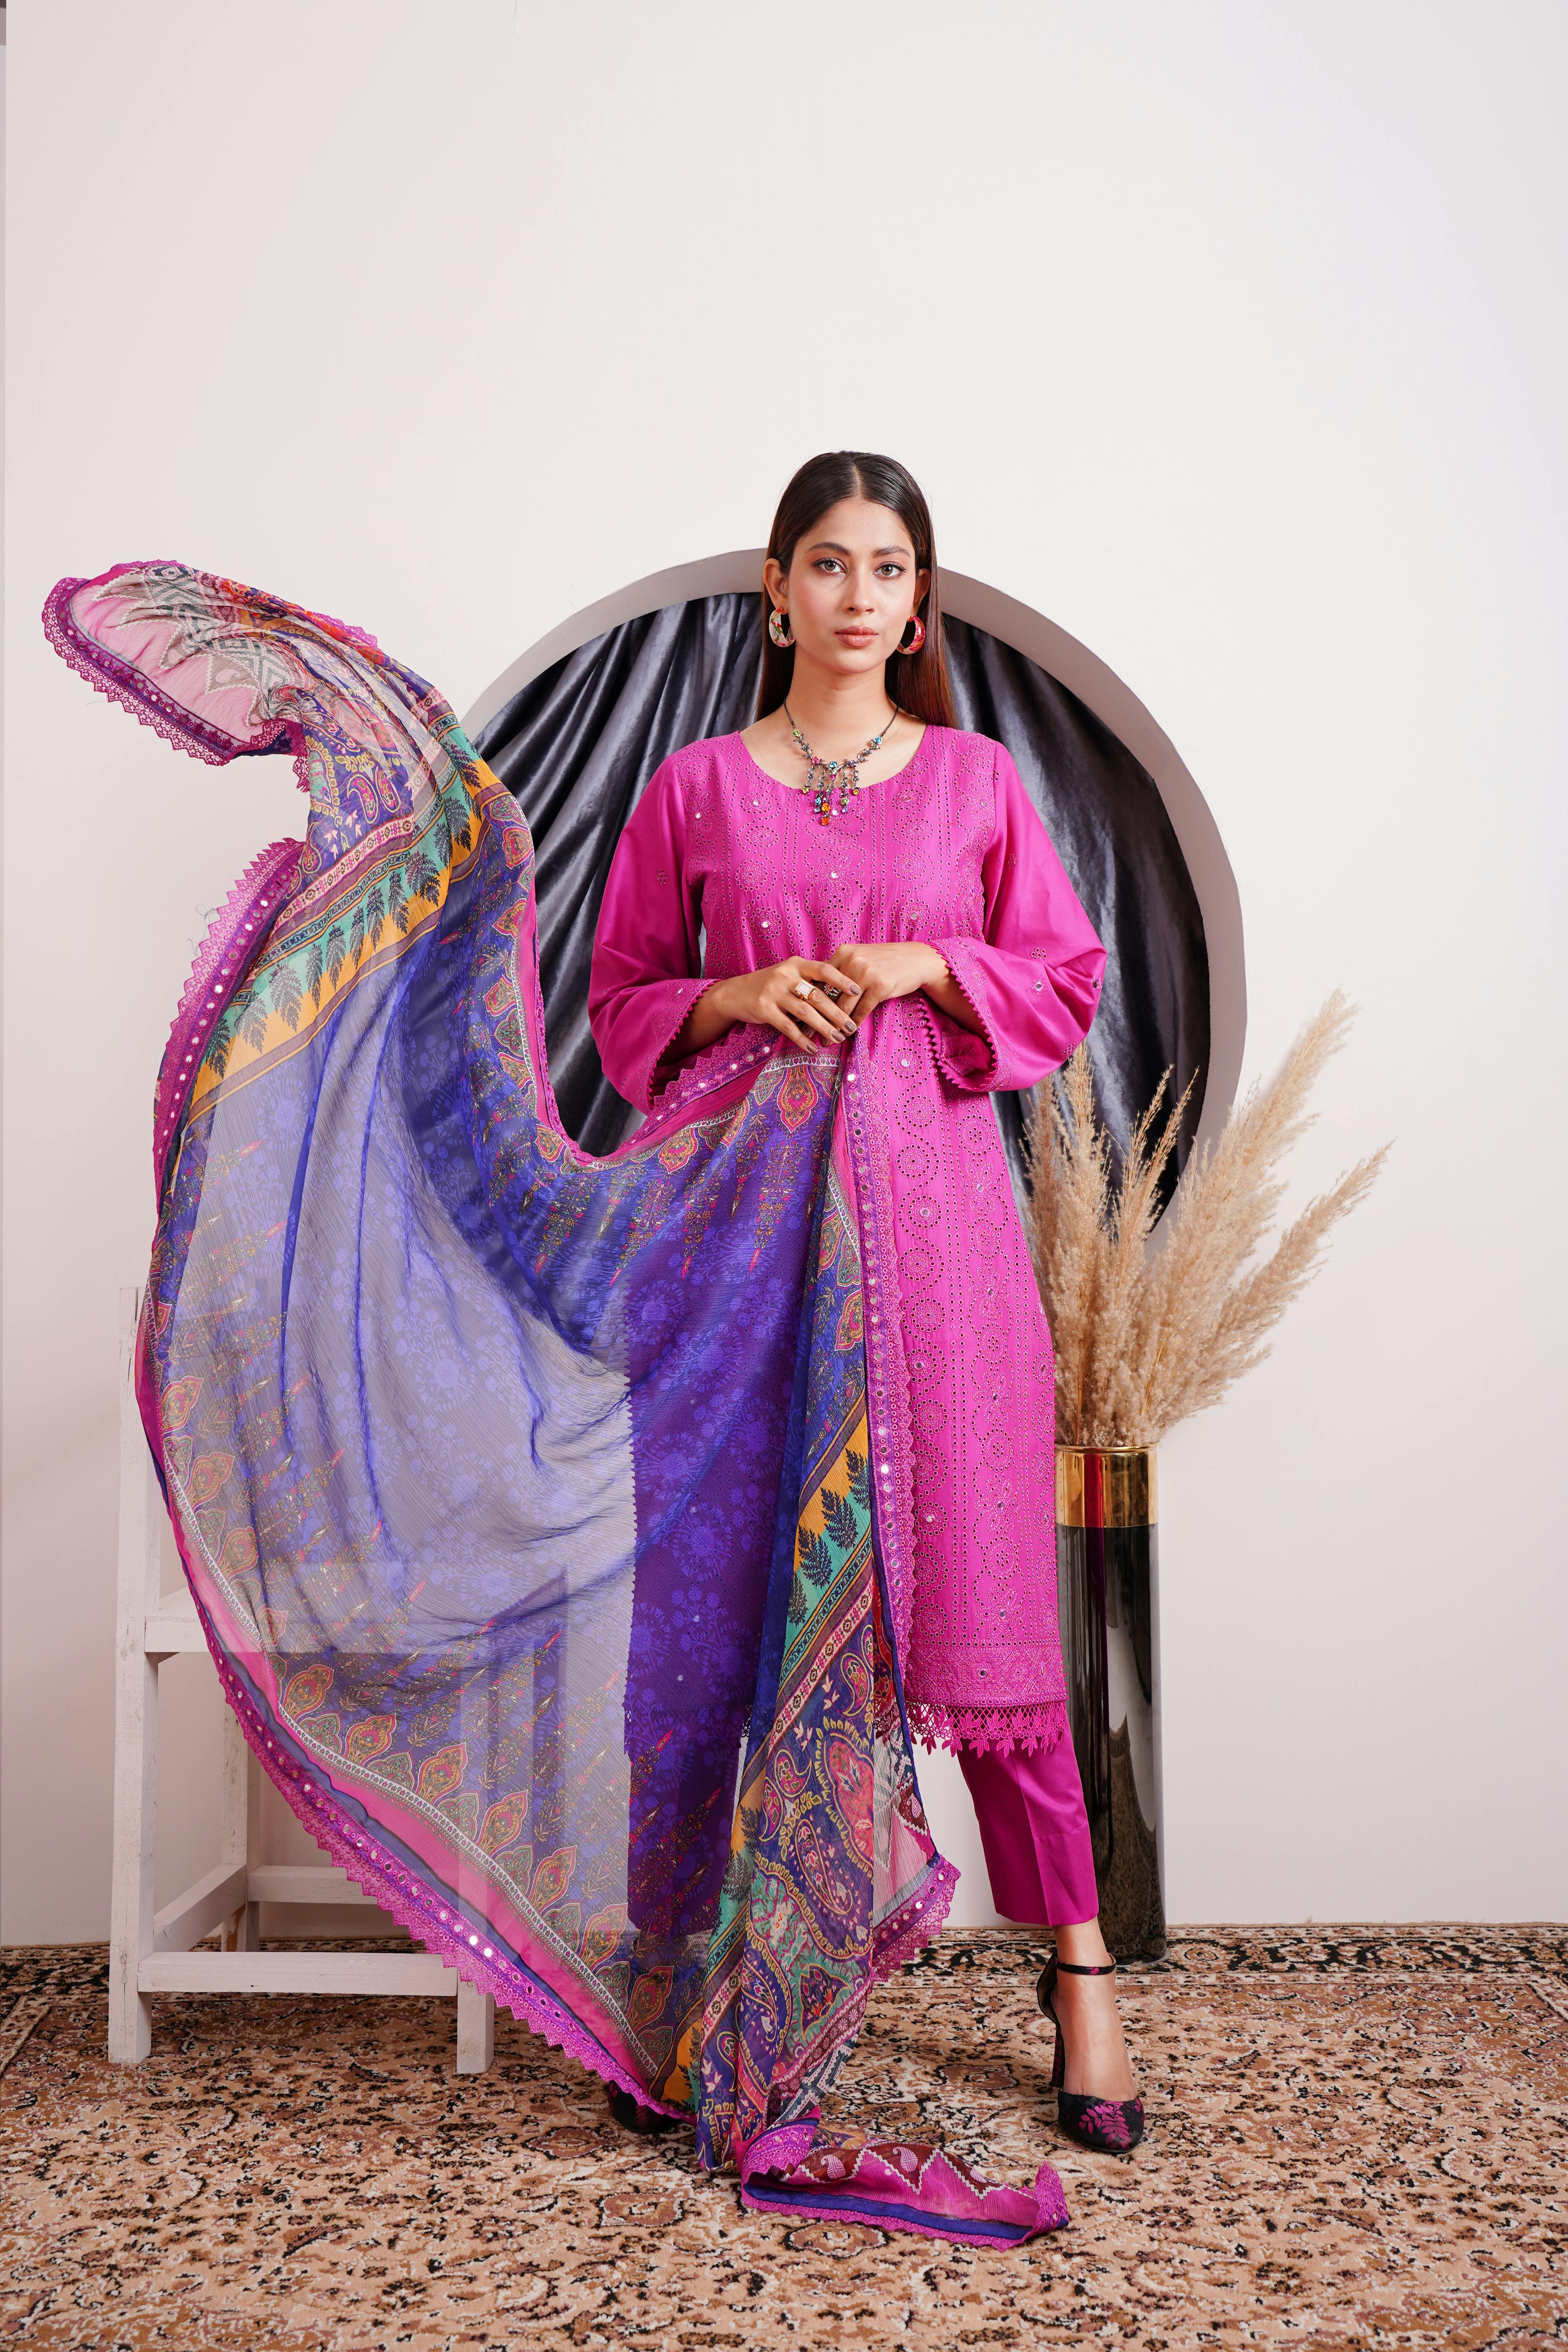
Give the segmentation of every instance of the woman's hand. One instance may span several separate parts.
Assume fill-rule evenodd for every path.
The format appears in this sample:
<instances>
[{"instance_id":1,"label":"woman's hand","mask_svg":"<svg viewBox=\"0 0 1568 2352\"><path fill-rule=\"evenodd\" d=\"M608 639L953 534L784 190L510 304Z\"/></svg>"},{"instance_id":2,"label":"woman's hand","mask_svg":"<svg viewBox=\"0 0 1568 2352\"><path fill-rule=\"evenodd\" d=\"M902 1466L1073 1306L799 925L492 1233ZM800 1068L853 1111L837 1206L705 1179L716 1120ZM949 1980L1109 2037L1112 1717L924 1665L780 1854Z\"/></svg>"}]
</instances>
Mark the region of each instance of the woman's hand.
<instances>
[{"instance_id":1,"label":"woman's hand","mask_svg":"<svg viewBox=\"0 0 1568 2352\"><path fill-rule=\"evenodd\" d=\"M894 942L879 944L850 944L836 949L830 961L832 968L858 989L857 1017L861 1023L880 1002L921 991L962 1026L973 1032L978 1028L974 1012L952 978L946 962L936 950L923 942Z\"/></svg>"},{"instance_id":2,"label":"woman's hand","mask_svg":"<svg viewBox=\"0 0 1568 2352\"><path fill-rule=\"evenodd\" d=\"M824 1043L838 1045L857 1034L860 986L827 961L793 956L773 966L717 982L698 999L666 1058L682 1058L700 1050L736 1024L749 1023L773 1027L792 1043L817 1052ZM811 990L808 998L799 992L804 985Z\"/></svg>"}]
</instances>

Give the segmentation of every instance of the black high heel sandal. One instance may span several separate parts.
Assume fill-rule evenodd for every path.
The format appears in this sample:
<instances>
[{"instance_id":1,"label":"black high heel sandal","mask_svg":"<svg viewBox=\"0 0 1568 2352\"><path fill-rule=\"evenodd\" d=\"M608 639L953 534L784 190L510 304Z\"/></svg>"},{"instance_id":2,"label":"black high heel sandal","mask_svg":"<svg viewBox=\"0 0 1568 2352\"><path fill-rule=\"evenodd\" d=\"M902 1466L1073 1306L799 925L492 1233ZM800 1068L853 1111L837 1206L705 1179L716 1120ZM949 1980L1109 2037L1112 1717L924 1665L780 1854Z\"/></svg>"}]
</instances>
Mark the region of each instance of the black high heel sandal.
<instances>
[{"instance_id":1,"label":"black high heel sandal","mask_svg":"<svg viewBox=\"0 0 1568 2352\"><path fill-rule=\"evenodd\" d=\"M606 2085L608 2105L616 2120L626 2129L642 2136L658 2136L675 2128L679 2118L644 2105L628 2092L616 2086Z\"/></svg>"},{"instance_id":2,"label":"black high heel sandal","mask_svg":"<svg viewBox=\"0 0 1568 2352\"><path fill-rule=\"evenodd\" d=\"M1058 1973L1094 1977L1114 1975L1116 1964L1088 1966L1061 1962L1054 1952L1037 1983L1037 2005L1057 2029L1051 2082L1058 2094L1058 2123L1065 2135L1081 2146L1100 2152L1127 2153L1136 2147L1144 2135L1144 2112L1141 2097L1117 2102L1066 2092L1065 2087L1065 2042L1053 1999Z\"/></svg>"}]
</instances>

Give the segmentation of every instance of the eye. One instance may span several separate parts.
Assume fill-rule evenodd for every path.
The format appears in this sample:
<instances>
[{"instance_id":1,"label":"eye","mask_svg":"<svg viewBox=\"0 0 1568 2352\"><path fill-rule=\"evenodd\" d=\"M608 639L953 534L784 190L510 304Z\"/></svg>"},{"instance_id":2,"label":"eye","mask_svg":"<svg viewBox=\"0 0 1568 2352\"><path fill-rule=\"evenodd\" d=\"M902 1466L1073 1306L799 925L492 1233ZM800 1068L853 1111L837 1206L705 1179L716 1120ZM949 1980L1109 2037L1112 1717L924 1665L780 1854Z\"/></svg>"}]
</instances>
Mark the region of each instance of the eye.
<instances>
[{"instance_id":1,"label":"eye","mask_svg":"<svg viewBox=\"0 0 1568 2352\"><path fill-rule=\"evenodd\" d=\"M837 558L825 556L815 561L813 568L820 572L834 572L842 570L842 565Z\"/></svg>"},{"instance_id":2,"label":"eye","mask_svg":"<svg viewBox=\"0 0 1568 2352\"><path fill-rule=\"evenodd\" d=\"M895 560L889 560L878 567L879 572L884 575L893 577L902 576L905 568L903 564Z\"/></svg>"}]
</instances>

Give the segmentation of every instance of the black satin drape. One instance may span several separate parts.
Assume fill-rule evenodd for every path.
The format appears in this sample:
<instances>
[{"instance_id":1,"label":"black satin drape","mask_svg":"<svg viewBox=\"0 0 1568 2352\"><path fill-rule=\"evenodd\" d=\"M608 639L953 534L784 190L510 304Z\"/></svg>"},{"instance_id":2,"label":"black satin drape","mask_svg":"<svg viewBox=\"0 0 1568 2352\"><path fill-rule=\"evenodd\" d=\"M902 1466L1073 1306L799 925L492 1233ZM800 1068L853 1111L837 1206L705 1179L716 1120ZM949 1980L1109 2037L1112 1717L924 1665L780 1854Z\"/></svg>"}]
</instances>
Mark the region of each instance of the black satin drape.
<instances>
[{"instance_id":1,"label":"black satin drape","mask_svg":"<svg viewBox=\"0 0 1568 2352\"><path fill-rule=\"evenodd\" d=\"M1157 785L1131 752L1081 701L1038 666L984 630L946 620L949 669L960 726L1002 741L1011 753L1077 893L1109 952L1101 1000L1089 1043L1100 1113L1120 1145L1152 1098L1164 1071L1173 1070L1175 1100L1194 1073L1200 1074L1184 1120L1167 1198L1197 1128L1209 1050L1209 979L1206 943L1196 895ZM1015 1173L1022 1169L1022 1120L1026 1097L1012 1093L994 1098Z\"/></svg>"},{"instance_id":2,"label":"black satin drape","mask_svg":"<svg viewBox=\"0 0 1568 2352\"><path fill-rule=\"evenodd\" d=\"M605 1081L587 1024L585 997L594 932L611 856L636 800L662 759L689 741L746 726L752 717L761 649L757 598L731 593L693 600L622 624L552 666L514 697L479 734L477 749L520 799L536 843L541 961L552 1073L564 1124L589 1150L608 1151L631 1130L636 1116ZM1106 1123L1121 1139L1169 1066L1179 1087L1206 1065L1209 1035L1208 959L1196 897L1156 785L1122 744L1079 700L1037 666L983 630L948 620L949 663L960 724L1005 742L1110 957L1090 1046L1097 1092ZM1022 1097L994 1097L1011 1160L1021 1171ZM1202 1110L1199 1083L1185 1120L1181 1159Z\"/></svg>"}]
</instances>

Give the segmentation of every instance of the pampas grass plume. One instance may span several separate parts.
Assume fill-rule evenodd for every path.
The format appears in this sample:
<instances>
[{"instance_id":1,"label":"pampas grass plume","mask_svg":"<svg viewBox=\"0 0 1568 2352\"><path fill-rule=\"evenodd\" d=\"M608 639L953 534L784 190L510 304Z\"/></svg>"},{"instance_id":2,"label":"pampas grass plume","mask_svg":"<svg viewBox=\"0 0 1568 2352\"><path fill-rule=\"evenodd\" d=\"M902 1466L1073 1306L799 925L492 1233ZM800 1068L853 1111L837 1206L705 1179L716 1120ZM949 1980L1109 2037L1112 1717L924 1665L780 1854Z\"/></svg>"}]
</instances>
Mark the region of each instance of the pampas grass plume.
<instances>
[{"instance_id":1,"label":"pampas grass plume","mask_svg":"<svg viewBox=\"0 0 1568 2352\"><path fill-rule=\"evenodd\" d=\"M1183 1175L1158 1247L1150 1247L1157 1218L1160 1181L1173 1153L1190 1088L1157 1125L1165 1080L1130 1136L1119 1184L1111 1184L1111 1142L1096 1114L1087 1048L1079 1047L1064 1068L1060 1088L1039 1087L1028 1127L1033 1190L1027 1223L1031 1249L1055 1347L1058 1440L1088 1446L1156 1445L1175 1423L1212 1404L1269 1352L1269 1333L1319 1269L1331 1228L1367 1194L1390 1148L1386 1145L1358 1163L1282 1231L1268 1256L1258 1261L1285 1192L1279 1164L1315 1118L1308 1101L1325 1065L1345 1044L1353 1009L1337 990L1304 1030L1272 1078L1255 1086Z\"/></svg>"}]
</instances>

